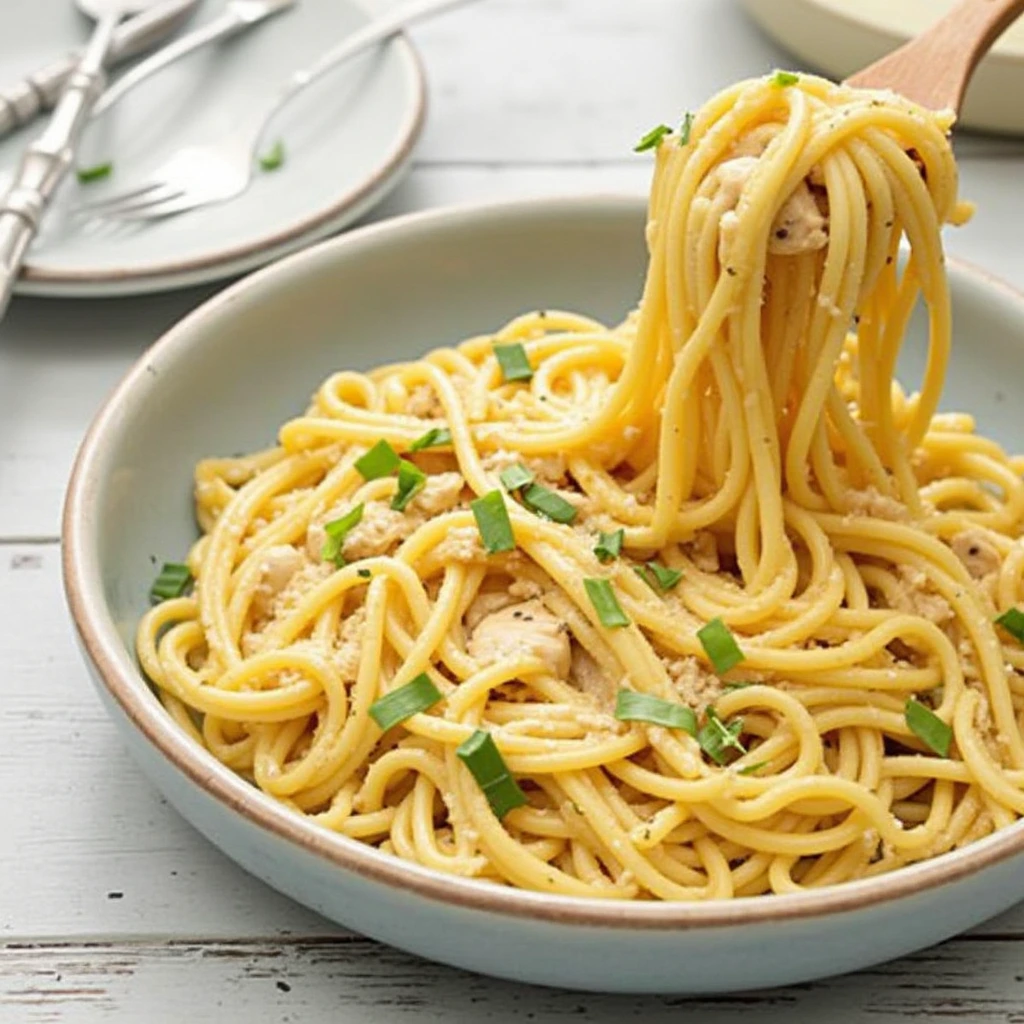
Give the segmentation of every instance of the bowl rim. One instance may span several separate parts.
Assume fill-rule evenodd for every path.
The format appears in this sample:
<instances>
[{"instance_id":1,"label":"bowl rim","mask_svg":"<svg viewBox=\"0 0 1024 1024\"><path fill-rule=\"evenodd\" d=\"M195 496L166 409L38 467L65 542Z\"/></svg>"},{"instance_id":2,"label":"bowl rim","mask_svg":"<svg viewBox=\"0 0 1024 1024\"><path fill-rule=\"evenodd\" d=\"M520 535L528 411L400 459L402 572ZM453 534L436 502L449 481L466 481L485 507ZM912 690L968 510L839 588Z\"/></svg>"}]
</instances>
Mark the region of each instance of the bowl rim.
<instances>
[{"instance_id":1,"label":"bowl rim","mask_svg":"<svg viewBox=\"0 0 1024 1024\"><path fill-rule=\"evenodd\" d=\"M401 244L404 237L454 226L472 230L498 219L564 214L596 216L610 211L642 213L647 198L618 192L467 203L403 215L365 226L288 256L228 286L184 316L143 352L102 404L80 445L67 487L62 522L62 572L67 604L85 654L95 667L94 677L135 729L178 772L248 824L299 847L302 851L366 879L425 899L475 911L575 926L641 930L682 930L764 924L856 911L951 884L1024 852L1024 820L958 850L878 876L816 890L706 902L615 901L534 892L446 874L402 860L301 818L232 772L180 730L156 698L121 639L102 595L102 575L95 546L95 502L108 434L118 434L134 393L151 373L151 361L189 351L194 330L273 279L302 272L304 266L358 248L367 243ZM1024 334L1024 294L990 273L964 261L951 259L946 262L955 275L1003 296L1017 307Z\"/></svg>"}]
</instances>

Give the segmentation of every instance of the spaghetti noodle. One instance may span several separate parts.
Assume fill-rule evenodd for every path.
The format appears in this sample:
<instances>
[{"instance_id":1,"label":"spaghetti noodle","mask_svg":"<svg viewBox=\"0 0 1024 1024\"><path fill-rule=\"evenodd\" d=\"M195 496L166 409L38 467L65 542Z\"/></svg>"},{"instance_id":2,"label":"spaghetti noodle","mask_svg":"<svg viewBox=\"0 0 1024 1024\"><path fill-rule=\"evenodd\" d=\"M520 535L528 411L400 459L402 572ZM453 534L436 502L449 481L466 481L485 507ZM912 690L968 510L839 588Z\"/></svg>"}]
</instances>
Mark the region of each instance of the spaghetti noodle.
<instances>
[{"instance_id":1,"label":"spaghetti noodle","mask_svg":"<svg viewBox=\"0 0 1024 1024\"><path fill-rule=\"evenodd\" d=\"M282 426L277 447L242 458L203 460L195 475L201 537L187 558L196 593L158 602L138 627L139 659L172 716L220 761L321 826L442 872L579 897L693 900L784 892L877 874L969 843L1024 816L1024 617L1013 610L1024 597L1024 462L975 432L969 415L937 412L952 334L939 228L964 217L948 135L951 121L898 98L781 73L726 89L674 134L662 128L645 141L657 151L647 230L650 264L640 307L613 330L570 312L531 312L491 334L368 373L338 372L321 385L306 413ZM895 361L919 296L929 313L928 364L914 394L894 383Z\"/></svg>"}]
</instances>

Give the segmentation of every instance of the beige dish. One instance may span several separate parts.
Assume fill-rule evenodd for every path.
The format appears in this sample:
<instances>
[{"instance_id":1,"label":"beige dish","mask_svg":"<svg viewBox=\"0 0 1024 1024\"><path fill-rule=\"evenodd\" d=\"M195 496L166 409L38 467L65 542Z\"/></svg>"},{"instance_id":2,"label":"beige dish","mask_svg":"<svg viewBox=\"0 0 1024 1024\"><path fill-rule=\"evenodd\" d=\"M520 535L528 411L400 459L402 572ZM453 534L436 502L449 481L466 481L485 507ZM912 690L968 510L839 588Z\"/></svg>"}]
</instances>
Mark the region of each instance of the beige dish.
<instances>
[{"instance_id":1,"label":"beige dish","mask_svg":"<svg viewBox=\"0 0 1024 1024\"><path fill-rule=\"evenodd\" d=\"M927 29L953 6L953 0L739 0L743 7L768 35L793 54L801 67L821 72L838 81L878 59ZM972 80L960 120L964 127L1007 134L1024 134L1024 18L1003 35L982 62Z\"/></svg>"},{"instance_id":2,"label":"beige dish","mask_svg":"<svg viewBox=\"0 0 1024 1024\"><path fill-rule=\"evenodd\" d=\"M243 867L321 914L375 938L445 963L524 981L600 991L717 992L799 982L864 967L933 944L992 916L1024 897L1024 822L964 848L882 876L820 890L708 903L610 902L551 896L440 874L322 828L257 790L189 739L170 718L137 669L132 642L157 559L185 549L196 533L190 499L193 464L205 454L253 448L305 402L319 380L340 366L364 367L405 358L487 329L525 309L561 305L612 323L637 301L644 273L644 200L598 197L543 200L448 210L390 220L294 255L224 291L184 319L140 359L103 407L84 441L69 489L64 522L64 578L71 611L101 698L142 769L186 818ZM1016 451L1024 446L1018 396L1005 368L1019 364L1024 346L1024 297L975 270L952 263L950 275L957 339L944 405L975 412L980 430ZM926 324L915 318L899 370L911 377L921 374Z\"/></svg>"}]
</instances>

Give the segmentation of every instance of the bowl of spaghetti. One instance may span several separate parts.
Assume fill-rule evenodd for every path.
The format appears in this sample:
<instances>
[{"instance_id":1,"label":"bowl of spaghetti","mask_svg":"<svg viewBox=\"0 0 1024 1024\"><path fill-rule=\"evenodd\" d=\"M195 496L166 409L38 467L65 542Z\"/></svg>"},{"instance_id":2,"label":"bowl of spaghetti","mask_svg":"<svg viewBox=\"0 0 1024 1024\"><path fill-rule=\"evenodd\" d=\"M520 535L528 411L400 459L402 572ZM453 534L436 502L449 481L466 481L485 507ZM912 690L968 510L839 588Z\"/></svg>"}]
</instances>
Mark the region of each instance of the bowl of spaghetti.
<instances>
[{"instance_id":1,"label":"bowl of spaghetti","mask_svg":"<svg viewBox=\"0 0 1024 1024\"><path fill-rule=\"evenodd\" d=\"M862 967L943 940L1024 898L1024 458L1024 433L1006 374L1024 345L1024 299L978 271L944 261L940 229L965 220L945 119L889 94L858 92L812 77L778 73L727 89L674 131L662 125L639 143L655 160L650 198L576 197L443 210L370 226L282 261L227 289L170 330L125 378L96 418L77 459L65 510L65 577L69 603L98 691L143 769L187 819L245 868L306 905L370 936L440 961L518 980L596 990L703 993L795 982Z\"/></svg>"}]
</instances>

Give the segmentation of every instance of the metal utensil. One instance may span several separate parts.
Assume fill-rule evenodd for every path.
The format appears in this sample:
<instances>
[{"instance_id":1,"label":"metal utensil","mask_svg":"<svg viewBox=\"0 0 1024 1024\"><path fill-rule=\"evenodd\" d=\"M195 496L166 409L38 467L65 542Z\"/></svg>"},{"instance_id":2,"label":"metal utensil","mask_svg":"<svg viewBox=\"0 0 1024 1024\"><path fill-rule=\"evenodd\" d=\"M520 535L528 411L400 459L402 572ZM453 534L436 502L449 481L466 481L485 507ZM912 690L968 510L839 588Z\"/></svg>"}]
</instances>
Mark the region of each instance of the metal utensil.
<instances>
[{"instance_id":1,"label":"metal utensil","mask_svg":"<svg viewBox=\"0 0 1024 1024\"><path fill-rule=\"evenodd\" d=\"M0 92L0 138L31 121L42 111L52 108L57 101L68 79L81 59L82 52L65 55ZM201 0L163 0L163 2L127 20L116 30L107 59L108 67L142 52L172 33L193 13Z\"/></svg>"},{"instance_id":2,"label":"metal utensil","mask_svg":"<svg viewBox=\"0 0 1024 1024\"><path fill-rule=\"evenodd\" d=\"M203 46L232 37L273 15L294 7L298 0L229 0L224 12L213 20L161 48L120 77L102 96L93 111L92 116L98 117L116 103L128 92L142 81Z\"/></svg>"},{"instance_id":3,"label":"metal utensil","mask_svg":"<svg viewBox=\"0 0 1024 1024\"><path fill-rule=\"evenodd\" d=\"M398 33L412 22L466 4L471 0L414 0L402 4L353 33L310 66L293 73L279 94L258 117L216 144L183 148L178 151L156 170L152 180L103 199L78 206L73 212L90 217L124 221L134 221L161 218L213 203L226 201L243 193L251 183L269 124L282 108L312 83L344 61Z\"/></svg>"},{"instance_id":4,"label":"metal utensil","mask_svg":"<svg viewBox=\"0 0 1024 1024\"><path fill-rule=\"evenodd\" d=\"M43 214L51 198L72 163L76 146L93 107L105 85L104 65L118 24L126 16L155 6L158 0L76 0L82 9L96 19L96 25L82 58L71 75L46 129L26 150L11 188L0 202L0 317L5 311L26 251L39 226Z\"/></svg>"}]
</instances>

